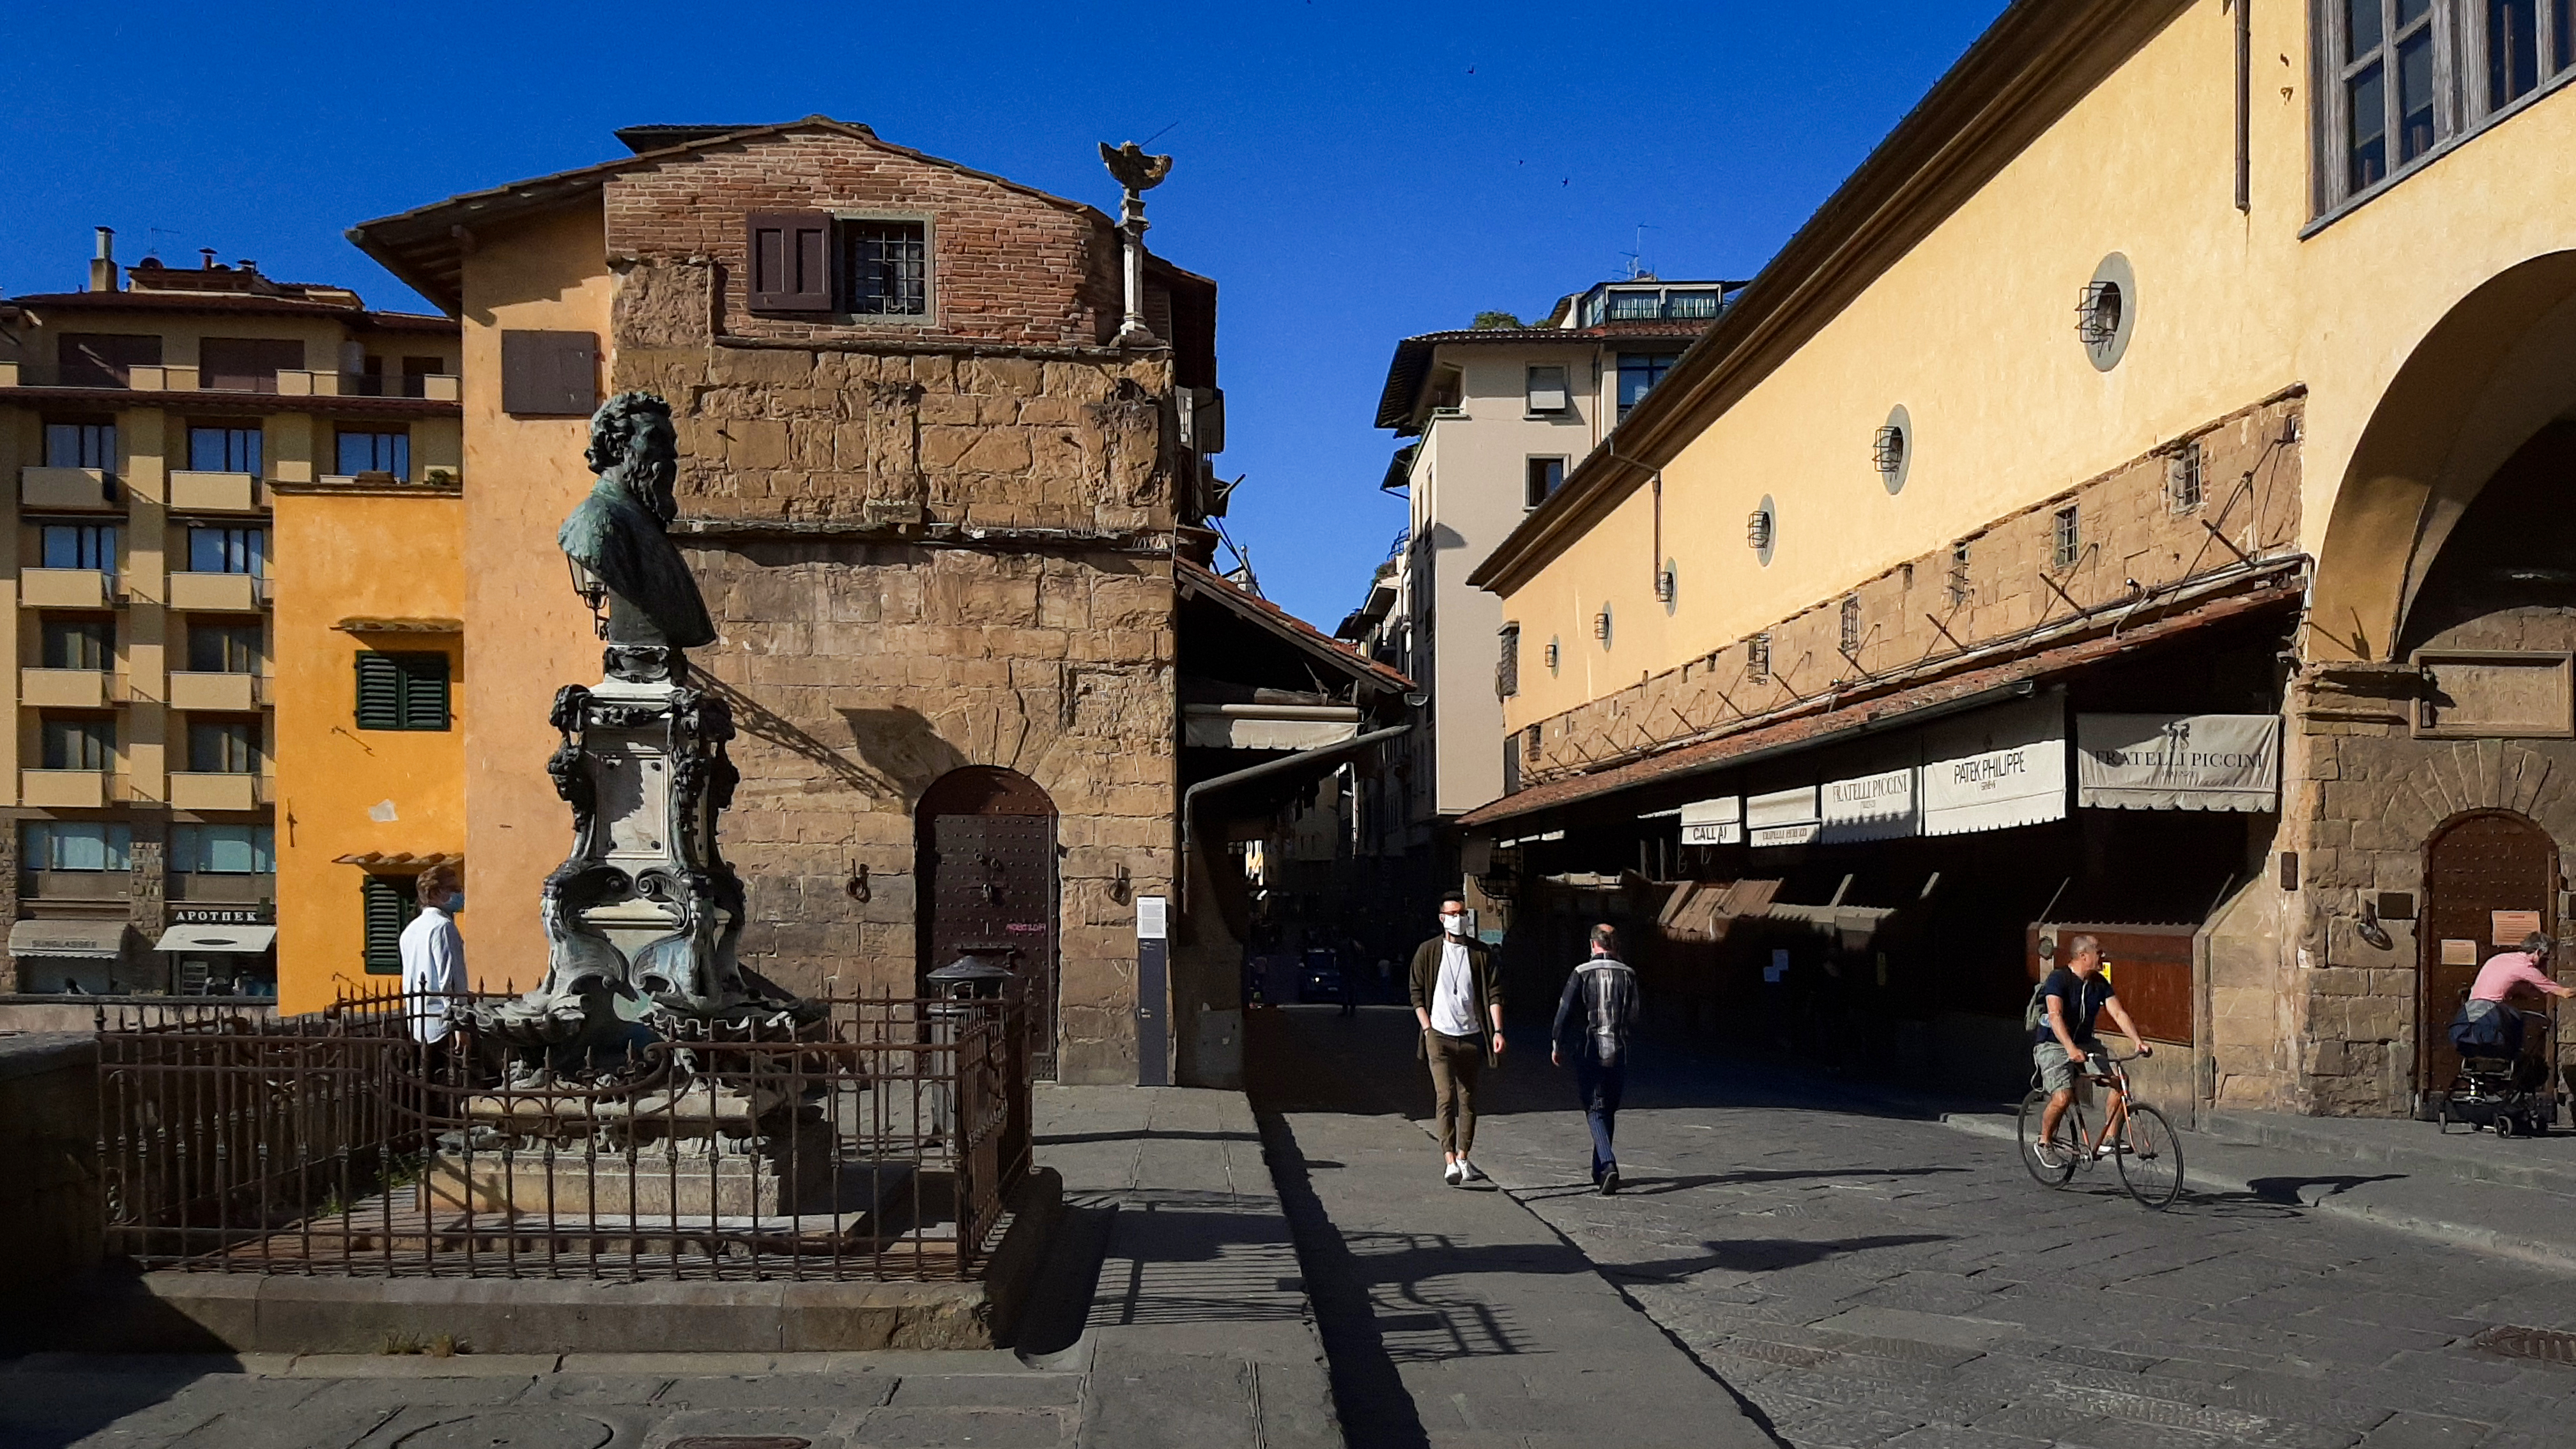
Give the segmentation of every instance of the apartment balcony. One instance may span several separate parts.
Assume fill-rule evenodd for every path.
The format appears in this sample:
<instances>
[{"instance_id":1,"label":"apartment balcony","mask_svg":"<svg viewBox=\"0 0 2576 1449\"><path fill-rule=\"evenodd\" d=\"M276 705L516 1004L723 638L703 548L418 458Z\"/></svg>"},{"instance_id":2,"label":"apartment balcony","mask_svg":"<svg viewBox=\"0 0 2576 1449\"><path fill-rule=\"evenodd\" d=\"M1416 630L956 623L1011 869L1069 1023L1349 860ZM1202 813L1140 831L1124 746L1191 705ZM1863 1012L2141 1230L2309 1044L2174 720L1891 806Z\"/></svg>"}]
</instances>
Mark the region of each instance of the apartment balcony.
<instances>
[{"instance_id":1,"label":"apartment balcony","mask_svg":"<svg viewBox=\"0 0 2576 1449\"><path fill-rule=\"evenodd\" d=\"M262 777L251 773L173 772L168 775L168 804L174 809L198 812L253 810L266 801L268 792Z\"/></svg>"},{"instance_id":2,"label":"apartment balcony","mask_svg":"<svg viewBox=\"0 0 2576 1449\"><path fill-rule=\"evenodd\" d=\"M112 475L105 469L27 466L21 469L21 501L23 507L50 510L112 510L121 507Z\"/></svg>"},{"instance_id":3,"label":"apartment balcony","mask_svg":"<svg viewBox=\"0 0 2576 1449\"><path fill-rule=\"evenodd\" d=\"M183 672L168 675L168 705L174 709L208 711L248 711L270 703L266 677L249 673Z\"/></svg>"},{"instance_id":4,"label":"apartment balcony","mask_svg":"<svg viewBox=\"0 0 2576 1449\"><path fill-rule=\"evenodd\" d=\"M247 574L178 571L168 575L168 606L173 609L224 612L255 612L265 608L268 597L267 580Z\"/></svg>"},{"instance_id":5,"label":"apartment balcony","mask_svg":"<svg viewBox=\"0 0 2576 1449\"><path fill-rule=\"evenodd\" d=\"M125 900L131 895L131 870L119 868L111 870L22 871L19 878L21 895L28 898L55 901L92 901Z\"/></svg>"},{"instance_id":6,"label":"apartment balcony","mask_svg":"<svg viewBox=\"0 0 2576 1449\"><path fill-rule=\"evenodd\" d=\"M19 704L29 707L75 709L97 709L122 701L126 695L122 679L110 671L48 668L23 668L20 673Z\"/></svg>"},{"instance_id":7,"label":"apartment balcony","mask_svg":"<svg viewBox=\"0 0 2576 1449\"><path fill-rule=\"evenodd\" d=\"M114 576L102 570L81 569L26 568L19 572L19 595L21 606L29 608L102 608L114 603L116 593Z\"/></svg>"},{"instance_id":8,"label":"apartment balcony","mask_svg":"<svg viewBox=\"0 0 2576 1449\"><path fill-rule=\"evenodd\" d=\"M248 472L229 472L174 470L168 474L168 506L172 511L193 513L257 511L263 506L256 477Z\"/></svg>"},{"instance_id":9,"label":"apartment balcony","mask_svg":"<svg viewBox=\"0 0 2576 1449\"><path fill-rule=\"evenodd\" d=\"M68 770L22 769L19 802L26 807L57 809L100 808L124 798L123 777L104 770Z\"/></svg>"},{"instance_id":10,"label":"apartment balcony","mask_svg":"<svg viewBox=\"0 0 2576 1449\"><path fill-rule=\"evenodd\" d=\"M208 374L194 365L61 365L37 362L0 362L0 387L93 388L106 390L255 392L293 397L384 397L456 402L461 398L460 378L447 374L411 374L392 376L289 369L270 372Z\"/></svg>"}]
</instances>

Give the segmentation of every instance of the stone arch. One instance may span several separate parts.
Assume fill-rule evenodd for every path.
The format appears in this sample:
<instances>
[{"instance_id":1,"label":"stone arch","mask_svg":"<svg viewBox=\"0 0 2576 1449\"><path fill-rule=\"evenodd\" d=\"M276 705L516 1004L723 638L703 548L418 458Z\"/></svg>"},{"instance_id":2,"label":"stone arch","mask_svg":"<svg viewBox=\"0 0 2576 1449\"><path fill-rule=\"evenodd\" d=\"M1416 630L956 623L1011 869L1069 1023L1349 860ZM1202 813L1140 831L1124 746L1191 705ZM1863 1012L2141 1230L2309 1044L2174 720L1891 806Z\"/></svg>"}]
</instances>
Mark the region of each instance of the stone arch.
<instances>
[{"instance_id":1,"label":"stone arch","mask_svg":"<svg viewBox=\"0 0 2576 1449\"><path fill-rule=\"evenodd\" d=\"M2468 293L2428 331L2395 374L2358 439L2341 479L2323 536L2303 649L2311 660L2387 661L2394 655L2404 617L2436 554L2474 498L2503 463L2552 419L2576 416L2576 251L2558 251L2520 262Z\"/></svg>"}]
</instances>

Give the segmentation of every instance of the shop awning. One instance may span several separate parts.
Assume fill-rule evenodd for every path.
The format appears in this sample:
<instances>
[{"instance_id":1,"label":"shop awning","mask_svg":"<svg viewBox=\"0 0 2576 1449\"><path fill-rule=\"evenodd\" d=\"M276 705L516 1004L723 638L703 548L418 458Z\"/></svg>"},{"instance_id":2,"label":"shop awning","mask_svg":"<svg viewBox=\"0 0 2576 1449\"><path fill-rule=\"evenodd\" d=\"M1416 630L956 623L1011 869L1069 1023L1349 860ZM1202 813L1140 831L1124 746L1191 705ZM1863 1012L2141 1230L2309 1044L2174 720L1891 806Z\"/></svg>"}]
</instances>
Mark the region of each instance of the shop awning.
<instances>
[{"instance_id":1,"label":"shop awning","mask_svg":"<svg viewBox=\"0 0 2576 1449\"><path fill-rule=\"evenodd\" d=\"M8 945L13 957L45 957L117 960L129 923L120 919L21 919L11 926Z\"/></svg>"},{"instance_id":2,"label":"shop awning","mask_svg":"<svg viewBox=\"0 0 2576 1449\"><path fill-rule=\"evenodd\" d=\"M2273 715L2168 714L2082 714L2077 717L2079 805L2096 808L2265 812L2278 809L2281 719Z\"/></svg>"},{"instance_id":3,"label":"shop awning","mask_svg":"<svg viewBox=\"0 0 2576 1449\"><path fill-rule=\"evenodd\" d=\"M208 954L263 954L273 946L277 931L275 926L178 925L167 929L154 948L163 952L186 952Z\"/></svg>"}]
</instances>

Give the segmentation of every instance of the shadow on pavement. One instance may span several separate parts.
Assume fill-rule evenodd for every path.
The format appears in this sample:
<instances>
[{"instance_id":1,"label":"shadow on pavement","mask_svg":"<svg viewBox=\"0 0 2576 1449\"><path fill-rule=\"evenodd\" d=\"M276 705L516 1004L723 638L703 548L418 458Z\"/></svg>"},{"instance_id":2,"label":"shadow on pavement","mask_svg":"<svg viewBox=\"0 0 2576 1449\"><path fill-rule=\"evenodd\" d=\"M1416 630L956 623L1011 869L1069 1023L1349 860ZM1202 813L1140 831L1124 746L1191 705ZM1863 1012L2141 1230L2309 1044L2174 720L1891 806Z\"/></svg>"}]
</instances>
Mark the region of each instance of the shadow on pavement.
<instances>
[{"instance_id":1,"label":"shadow on pavement","mask_svg":"<svg viewBox=\"0 0 2576 1449\"><path fill-rule=\"evenodd\" d=\"M1382 1322L1370 1301L1365 1278L1349 1245L1315 1193L1292 1130L1277 1112L1259 1111L1257 1115L1273 1175L1289 1223L1327 1357L1337 1413L1354 1449L1416 1449L1429 1443L1419 1413L1398 1372L1386 1341L1387 1328L1407 1326Z\"/></svg>"}]
</instances>

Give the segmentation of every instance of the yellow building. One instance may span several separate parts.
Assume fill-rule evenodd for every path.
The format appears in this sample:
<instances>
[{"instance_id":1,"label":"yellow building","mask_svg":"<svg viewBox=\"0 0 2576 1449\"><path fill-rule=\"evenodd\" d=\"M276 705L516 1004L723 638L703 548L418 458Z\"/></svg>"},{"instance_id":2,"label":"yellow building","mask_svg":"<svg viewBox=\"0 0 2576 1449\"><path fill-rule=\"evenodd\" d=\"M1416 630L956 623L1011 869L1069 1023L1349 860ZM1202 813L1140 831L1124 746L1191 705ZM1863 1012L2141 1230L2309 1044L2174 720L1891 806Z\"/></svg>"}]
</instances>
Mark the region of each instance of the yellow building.
<instances>
[{"instance_id":1,"label":"yellow building","mask_svg":"<svg viewBox=\"0 0 2576 1449\"><path fill-rule=\"evenodd\" d=\"M2576 32L2566 0L2515 6L2027 0L2011 6L1617 430L1477 571L1522 646L1504 716L1524 787L1465 821L1497 850L1489 880L1637 869L1669 879L1770 881L1796 909L1825 912L1814 965L1869 1041L1926 1064L2010 1082L2039 928L2104 920L2147 927L2122 994L2158 999L2156 1034L2190 1048L2156 1087L2166 1102L2365 1114L2431 1110L2456 1070L2442 1032L2479 961L2530 927L2561 930L2576 713L2566 661L2576 641L2563 490L2576 474L2576 100ZM1710 1005L1752 997L1702 979ZM1769 958L1692 969L1759 973Z\"/></svg>"},{"instance_id":2,"label":"yellow building","mask_svg":"<svg viewBox=\"0 0 2576 1449\"><path fill-rule=\"evenodd\" d=\"M329 479L274 487L278 569L275 605L277 789L283 827L277 840L279 997L285 1013L321 1009L342 993L384 988L400 976L395 938L415 907L414 879L422 868L463 856L465 733L457 702L463 698L464 510L461 485Z\"/></svg>"},{"instance_id":3,"label":"yellow building","mask_svg":"<svg viewBox=\"0 0 2576 1449\"><path fill-rule=\"evenodd\" d=\"M446 318L372 311L347 288L276 281L249 263L172 268L151 257L120 273L102 228L85 290L0 300L0 460L17 555L1 586L16 617L19 665L7 675L16 728L0 732L0 794L10 815L6 910L21 991L274 993L277 853L293 836L292 813L277 810L279 644L269 628L274 586L305 559L272 543L272 499L280 489L418 483L453 488L459 475L458 326Z\"/></svg>"}]
</instances>

